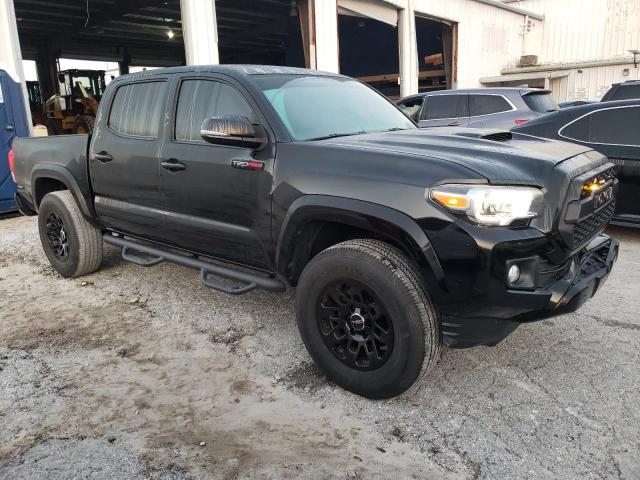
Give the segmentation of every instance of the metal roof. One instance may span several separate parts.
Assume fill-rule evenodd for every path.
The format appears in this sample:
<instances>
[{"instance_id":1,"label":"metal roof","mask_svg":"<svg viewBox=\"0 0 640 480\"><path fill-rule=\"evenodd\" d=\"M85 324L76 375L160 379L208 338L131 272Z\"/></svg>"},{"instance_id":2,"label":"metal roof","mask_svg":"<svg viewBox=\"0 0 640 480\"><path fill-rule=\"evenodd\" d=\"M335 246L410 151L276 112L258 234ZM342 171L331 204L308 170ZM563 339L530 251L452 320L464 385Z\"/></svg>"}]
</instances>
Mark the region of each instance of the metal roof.
<instances>
[{"instance_id":1,"label":"metal roof","mask_svg":"<svg viewBox=\"0 0 640 480\"><path fill-rule=\"evenodd\" d=\"M40 0L14 0L19 35L24 58L35 59L38 49L44 45L61 50L61 56L73 58L101 59L116 61L125 47L132 56L135 65L175 65L184 63L180 0ZM291 7L291 0L216 0L217 29L222 63L226 60L224 56L230 57L235 61L246 54L282 51L287 33ZM167 33L171 30L175 36L170 40Z\"/></svg>"}]
</instances>

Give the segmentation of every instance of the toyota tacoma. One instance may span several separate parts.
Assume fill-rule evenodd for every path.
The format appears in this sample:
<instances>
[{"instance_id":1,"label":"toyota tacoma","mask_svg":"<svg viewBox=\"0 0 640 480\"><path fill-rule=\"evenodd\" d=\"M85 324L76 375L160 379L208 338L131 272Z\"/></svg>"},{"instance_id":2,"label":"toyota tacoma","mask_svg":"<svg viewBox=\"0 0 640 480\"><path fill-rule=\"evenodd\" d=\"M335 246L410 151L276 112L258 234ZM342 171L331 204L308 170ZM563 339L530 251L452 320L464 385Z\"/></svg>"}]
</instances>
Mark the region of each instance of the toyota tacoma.
<instances>
[{"instance_id":1,"label":"toyota tacoma","mask_svg":"<svg viewBox=\"0 0 640 480\"><path fill-rule=\"evenodd\" d=\"M607 158L588 147L494 130L460 129L421 130L388 100L364 84L344 76L295 68L228 65L172 68L122 76L110 83L101 102L93 134L16 139L9 159L17 185L17 202L23 214L37 214L40 238L51 265L64 277L77 277L100 269L104 242L122 249L122 258L147 268L165 261L196 269L204 286L235 295L259 288L278 292L296 286L296 313L300 334L311 356L328 378L344 388L373 399L400 395L436 364L442 345L455 348L497 345L521 324L577 310L602 285L617 258L618 242L602 233L613 213L618 180Z\"/></svg>"}]
</instances>

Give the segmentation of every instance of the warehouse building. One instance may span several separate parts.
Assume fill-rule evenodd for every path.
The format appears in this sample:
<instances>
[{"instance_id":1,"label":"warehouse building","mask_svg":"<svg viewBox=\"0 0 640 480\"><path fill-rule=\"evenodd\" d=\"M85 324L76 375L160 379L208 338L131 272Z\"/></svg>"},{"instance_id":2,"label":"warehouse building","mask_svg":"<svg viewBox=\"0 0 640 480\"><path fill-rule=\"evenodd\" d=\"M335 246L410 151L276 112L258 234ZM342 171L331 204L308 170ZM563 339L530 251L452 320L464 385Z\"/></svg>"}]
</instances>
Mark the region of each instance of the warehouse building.
<instances>
[{"instance_id":1,"label":"warehouse building","mask_svg":"<svg viewBox=\"0 0 640 480\"><path fill-rule=\"evenodd\" d=\"M525 0L517 1L479 0L83 0L60 0L53 4L45 0L11 0L0 3L0 66L16 79L23 80L22 59L36 60L42 99L59 92L57 58L118 61L120 73L128 73L130 66L168 66L186 64L245 63L303 66L355 76L393 98L431 89L522 84L552 88L558 100L597 96L614 81L639 76L629 49L638 48L639 0Z\"/></svg>"},{"instance_id":2,"label":"warehouse building","mask_svg":"<svg viewBox=\"0 0 640 480\"><path fill-rule=\"evenodd\" d=\"M543 16L535 41L527 51L532 57L524 58L519 66L504 65L500 75L480 78L481 83L486 86L530 84L530 86L550 88L557 102L580 100L600 100L613 83L640 79L640 0L504 0L507 5L519 7Z\"/></svg>"}]
</instances>

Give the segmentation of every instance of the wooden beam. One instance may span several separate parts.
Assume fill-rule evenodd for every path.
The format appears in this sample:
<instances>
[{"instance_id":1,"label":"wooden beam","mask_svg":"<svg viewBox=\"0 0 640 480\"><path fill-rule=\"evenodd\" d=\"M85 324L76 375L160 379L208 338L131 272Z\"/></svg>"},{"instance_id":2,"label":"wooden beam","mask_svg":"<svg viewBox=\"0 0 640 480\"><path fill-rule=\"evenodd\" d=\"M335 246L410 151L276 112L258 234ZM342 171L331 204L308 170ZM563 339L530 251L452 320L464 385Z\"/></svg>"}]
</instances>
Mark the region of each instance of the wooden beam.
<instances>
[{"instance_id":1,"label":"wooden beam","mask_svg":"<svg viewBox=\"0 0 640 480\"><path fill-rule=\"evenodd\" d=\"M365 76L355 77L359 80L366 83L391 82L397 82L399 78L399 74L396 73L392 74L386 74ZM443 70L433 70L431 71L425 71L419 72L418 78L423 79L437 77L444 77L447 73Z\"/></svg>"}]
</instances>

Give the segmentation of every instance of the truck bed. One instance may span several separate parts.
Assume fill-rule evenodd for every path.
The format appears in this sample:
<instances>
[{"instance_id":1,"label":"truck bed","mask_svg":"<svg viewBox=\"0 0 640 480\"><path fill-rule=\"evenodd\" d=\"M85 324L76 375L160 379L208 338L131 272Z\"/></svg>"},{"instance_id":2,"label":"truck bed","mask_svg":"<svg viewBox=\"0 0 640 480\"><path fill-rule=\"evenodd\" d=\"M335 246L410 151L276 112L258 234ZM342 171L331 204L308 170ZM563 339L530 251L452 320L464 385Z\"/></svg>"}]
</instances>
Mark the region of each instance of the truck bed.
<instances>
[{"instance_id":1,"label":"truck bed","mask_svg":"<svg viewBox=\"0 0 640 480\"><path fill-rule=\"evenodd\" d=\"M13 147L15 158L15 173L18 192L31 206L35 207L38 200L33 194L34 182L41 172L48 172L60 176L71 176L76 182L80 191L73 194L81 193L85 197L90 198L90 186L88 174L87 152L90 138L90 134L78 134L43 137L34 137L16 138L13 143Z\"/></svg>"}]
</instances>

